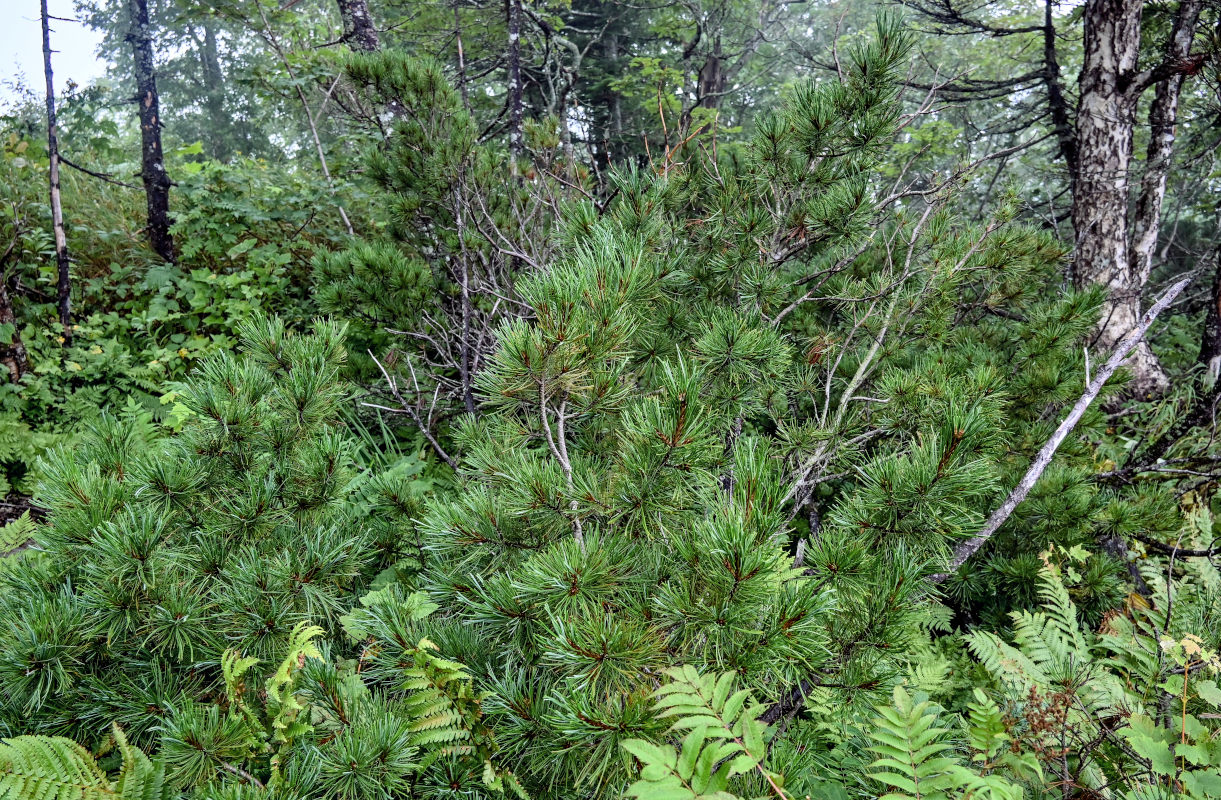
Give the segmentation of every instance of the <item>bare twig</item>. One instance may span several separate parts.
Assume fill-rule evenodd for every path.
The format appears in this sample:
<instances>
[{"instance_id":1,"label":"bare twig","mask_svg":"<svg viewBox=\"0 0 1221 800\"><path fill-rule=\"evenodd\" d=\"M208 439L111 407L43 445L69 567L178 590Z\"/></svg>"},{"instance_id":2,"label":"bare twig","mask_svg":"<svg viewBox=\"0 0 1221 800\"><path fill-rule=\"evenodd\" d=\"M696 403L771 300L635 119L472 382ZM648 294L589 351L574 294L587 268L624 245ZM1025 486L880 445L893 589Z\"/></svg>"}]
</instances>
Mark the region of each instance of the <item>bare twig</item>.
<instances>
[{"instance_id":1,"label":"bare twig","mask_svg":"<svg viewBox=\"0 0 1221 800\"><path fill-rule=\"evenodd\" d=\"M238 776L260 789L266 789L265 784L258 779L246 770L226 762L219 762L219 766L226 771Z\"/></svg>"},{"instance_id":2,"label":"bare twig","mask_svg":"<svg viewBox=\"0 0 1221 800\"><path fill-rule=\"evenodd\" d=\"M367 351L383 375L391 393L400 404L401 408L393 408L370 403L362 403L363 406L393 413L402 413L407 415L416 425L437 454L453 469L458 470L458 463L445 450L419 415L415 408L402 396L397 384L379 360L375 357L371 351Z\"/></svg>"}]
</instances>

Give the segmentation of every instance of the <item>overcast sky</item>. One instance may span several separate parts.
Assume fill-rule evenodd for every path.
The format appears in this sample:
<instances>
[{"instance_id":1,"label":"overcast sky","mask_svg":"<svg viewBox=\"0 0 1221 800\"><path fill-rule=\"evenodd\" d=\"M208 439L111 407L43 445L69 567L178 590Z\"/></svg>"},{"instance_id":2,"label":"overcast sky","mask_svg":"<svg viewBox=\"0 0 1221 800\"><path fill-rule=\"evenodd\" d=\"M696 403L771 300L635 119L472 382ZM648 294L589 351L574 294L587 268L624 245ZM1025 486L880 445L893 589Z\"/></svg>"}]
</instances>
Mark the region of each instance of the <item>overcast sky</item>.
<instances>
[{"instance_id":1,"label":"overcast sky","mask_svg":"<svg viewBox=\"0 0 1221 800\"><path fill-rule=\"evenodd\" d=\"M42 54L39 0L0 0L1 19L0 30L0 103L12 99L11 80L20 73L25 82L41 96L43 92ZM57 95L62 92L69 77L82 86L104 74L105 65L97 60L96 51L102 35L80 23L52 20L51 42L53 50L53 68ZM48 0L50 15L69 19L75 18L72 0Z\"/></svg>"}]
</instances>

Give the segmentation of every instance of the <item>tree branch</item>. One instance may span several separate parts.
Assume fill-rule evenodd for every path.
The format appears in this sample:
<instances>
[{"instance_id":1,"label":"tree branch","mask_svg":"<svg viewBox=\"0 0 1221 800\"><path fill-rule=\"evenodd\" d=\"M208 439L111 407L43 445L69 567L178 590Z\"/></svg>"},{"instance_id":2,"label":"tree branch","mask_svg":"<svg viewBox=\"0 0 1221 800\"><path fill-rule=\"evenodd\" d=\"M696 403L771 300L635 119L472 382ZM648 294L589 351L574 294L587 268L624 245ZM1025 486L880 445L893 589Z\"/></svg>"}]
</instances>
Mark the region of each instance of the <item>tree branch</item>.
<instances>
[{"instance_id":1,"label":"tree branch","mask_svg":"<svg viewBox=\"0 0 1221 800\"><path fill-rule=\"evenodd\" d=\"M1071 432L1107 382L1141 340L1158 315L1171 304L1189 283L1191 278L1185 278L1170 287L1145 314L1140 322L1118 345L1065 418L1040 450L1025 475L1006 500L991 516L981 531L955 548L946 572L931 576L934 583L942 582L985 544L988 540L1007 520L1016 508L1027 496L1051 461L1058 448Z\"/></svg>"}]
</instances>

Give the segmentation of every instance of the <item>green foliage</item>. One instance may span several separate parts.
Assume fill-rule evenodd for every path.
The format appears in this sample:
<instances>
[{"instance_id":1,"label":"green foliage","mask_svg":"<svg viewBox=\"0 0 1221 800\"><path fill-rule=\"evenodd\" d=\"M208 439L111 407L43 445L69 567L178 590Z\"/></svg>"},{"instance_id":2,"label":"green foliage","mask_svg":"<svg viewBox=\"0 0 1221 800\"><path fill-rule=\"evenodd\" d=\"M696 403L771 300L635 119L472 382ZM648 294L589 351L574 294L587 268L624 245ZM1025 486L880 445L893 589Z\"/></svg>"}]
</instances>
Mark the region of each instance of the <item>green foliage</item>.
<instances>
[{"instance_id":1,"label":"green foliage","mask_svg":"<svg viewBox=\"0 0 1221 800\"><path fill-rule=\"evenodd\" d=\"M48 456L38 502L52 511L48 524L35 534L41 551L4 575L6 677L4 703L10 726L67 731L89 742L112 720L120 720L135 741L145 745L169 709L186 697L203 698L224 684L216 660L227 645L264 663L279 664L305 623L317 620L332 633L358 590L399 557L397 541L386 533L403 525L402 508L391 499L413 493L399 477L374 480L353 468L351 443L337 425L336 411L348 392L339 377L343 356L340 327L325 323L309 336L293 336L279 323L263 320L244 327L245 356L214 356L177 398L190 413L179 435L149 437L150 431L104 417L84 444Z\"/></svg>"},{"instance_id":2,"label":"green foliage","mask_svg":"<svg viewBox=\"0 0 1221 800\"><path fill-rule=\"evenodd\" d=\"M12 493L30 494L36 482L36 465L38 458L56 442L57 437L52 434L35 432L16 415L5 414L0 417L0 496L7 496Z\"/></svg>"},{"instance_id":3,"label":"green foliage","mask_svg":"<svg viewBox=\"0 0 1221 800\"><path fill-rule=\"evenodd\" d=\"M304 270L315 250L335 241L318 209L321 185L311 177L278 170L265 162L243 159L231 165L190 161L189 147L169 154L184 209L175 217L180 259L176 264L152 263L141 245L138 194L68 169L63 174L73 268L74 324L70 346L56 320L56 277L45 193L46 156L12 131L0 159L4 203L13 210L0 224L0 250L12 243L1 263L10 287L16 322L0 329L8 341L18 337L28 353L30 370L17 382L6 381L0 389L0 445L8 484L23 495L32 493L35 481L29 467L38 453L90 426L102 408L131 420L142 415L162 421L170 408L160 402L169 381L181 380L204 358L236 346L239 326L273 308L283 317L300 324L313 313ZM81 161L114 156L104 146L93 145L72 154Z\"/></svg>"},{"instance_id":4,"label":"green foliage","mask_svg":"<svg viewBox=\"0 0 1221 800\"><path fill-rule=\"evenodd\" d=\"M1151 787L1177 780L1184 796L1209 796L1217 792L1215 755L1211 743L1218 733L1209 710L1221 701L1211 676L1221 672L1221 662L1196 634L1186 633L1179 641L1164 634L1169 606L1165 587L1154 598L1157 604L1134 608L1132 619L1115 615L1098 634L1082 627L1058 566L1051 562L1041 571L1043 606L1038 612L1015 612L1013 645L985 630L969 635L970 647L996 682L1009 722L1006 738L1038 757L1049 771L1059 766L1062 778L1089 787L1119 780L1136 797ZM1216 596L1216 579L1204 578L1202 586L1212 585L1212 603ZM1199 669L1211 677L1191 677Z\"/></svg>"},{"instance_id":5,"label":"green foliage","mask_svg":"<svg viewBox=\"0 0 1221 800\"><path fill-rule=\"evenodd\" d=\"M884 797L893 800L908 800L912 798L943 798L962 795L1008 800L1020 800L1023 789L994 768L1007 739L999 709L979 692L972 706L966 733L973 763L965 764L953 754L956 745L950 729L938 727L940 709L929 701L916 701L900 687L895 687L893 705L881 707L869 734L874 743L869 749L879 757L871 764L870 777L891 789ZM1009 753L1006 760L1032 774L1037 774L1037 764L1023 762Z\"/></svg>"},{"instance_id":6,"label":"green foliage","mask_svg":"<svg viewBox=\"0 0 1221 800\"><path fill-rule=\"evenodd\" d=\"M782 778L767 771L763 766L767 754L766 724L758 719L765 707L754 701L748 688L735 690L736 673L702 676L690 666L666 671L671 680L653 694L659 717L674 718L672 732L687 731L678 750L637 739L624 741L621 746L641 762L641 779L628 788L627 795L645 800L653 798L732 798L727 789L733 777L757 771L776 787L782 785Z\"/></svg>"},{"instance_id":7,"label":"green foliage","mask_svg":"<svg viewBox=\"0 0 1221 800\"><path fill-rule=\"evenodd\" d=\"M28 544L34 536L36 525L28 510L0 527L0 554L8 555Z\"/></svg>"},{"instance_id":8,"label":"green foliage","mask_svg":"<svg viewBox=\"0 0 1221 800\"><path fill-rule=\"evenodd\" d=\"M192 797L203 800L386 800L389 798L823 798L1217 797L1221 581L1207 557L1159 558L1161 539L1212 551L1214 486L1207 480L1175 495L1159 479L1108 480L1138 443L1110 413L1115 387L1080 421L1024 504L958 574L932 589L928 577L975 534L1082 391L1102 293L1061 288L1066 247L1047 231L1022 226L1023 197L961 212L980 176L960 171L902 191L903 175L945 163L961 145L963 128L946 116L909 127L898 88L908 69L913 34L884 15L872 36L850 33L836 50L836 79L801 81L774 113L748 116L712 101L724 47L768 50L777 29L750 2L652 9L529 6L549 70L575 53L600 63L585 73L554 72L529 64L525 152L506 153L500 138L503 59L487 43L505 35L482 4L416 9L381 33L428 47L412 26L444 23L472 60L463 62L460 88L447 64L389 48L355 56L307 50L332 12L321 0L279 6L265 2L169 5L160 24L222 36L259 85L243 108L265 108L279 92L299 102L273 140L250 122L214 112L235 87L212 85L187 113L217 139L171 148L180 263L156 264L133 241L139 203L112 185L65 179L78 306L71 342L59 341L42 185L43 156L14 133L5 147L5 286L16 300L0 346L22 339L31 370L0 390L0 490L31 491L50 516L44 525L23 516L0 532L0 546L20 549L0 570L0 797ZM207 37L165 56L169 93L182 92L191 56L207 57ZM99 97L73 99L65 113L65 142L83 134ZM83 151L118 159L123 131L103 121ZM656 108L669 128L645 133L642 156L616 114L637 123ZM589 21L636 40L608 55L590 46ZM373 200L343 180L361 150ZM358 409L351 374L390 417ZM745 110L773 92L735 83ZM318 308L337 319L291 333ZM287 151L330 160L316 175Z\"/></svg>"},{"instance_id":9,"label":"green foliage","mask_svg":"<svg viewBox=\"0 0 1221 800\"><path fill-rule=\"evenodd\" d=\"M112 731L114 743L123 760L116 779L112 781L90 753L70 739L46 736L21 736L0 741L0 796L6 800L102 800L109 797L115 800L168 800L172 796L164 780L164 767L159 763L154 763L141 751L129 744L121 729L116 724Z\"/></svg>"}]
</instances>

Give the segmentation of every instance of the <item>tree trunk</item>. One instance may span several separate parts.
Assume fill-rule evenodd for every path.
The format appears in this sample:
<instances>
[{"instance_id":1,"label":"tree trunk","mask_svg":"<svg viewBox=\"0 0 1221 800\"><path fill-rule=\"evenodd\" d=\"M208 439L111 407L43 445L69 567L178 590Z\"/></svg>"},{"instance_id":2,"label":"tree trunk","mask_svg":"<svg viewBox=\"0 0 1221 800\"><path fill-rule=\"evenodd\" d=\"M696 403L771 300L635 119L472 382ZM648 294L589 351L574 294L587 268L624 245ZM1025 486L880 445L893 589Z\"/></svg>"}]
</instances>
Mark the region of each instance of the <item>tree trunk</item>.
<instances>
[{"instance_id":1,"label":"tree trunk","mask_svg":"<svg viewBox=\"0 0 1221 800\"><path fill-rule=\"evenodd\" d=\"M135 99L138 105L142 143L141 174L146 196L148 237L153 250L165 260L171 262L175 260L173 239L170 233L169 191L172 184L165 169L161 138L161 126L158 95L156 87L152 41L149 20L147 0L128 0L129 30L127 37L133 51L137 92Z\"/></svg>"},{"instance_id":2,"label":"tree trunk","mask_svg":"<svg viewBox=\"0 0 1221 800\"><path fill-rule=\"evenodd\" d=\"M58 277L57 286L57 304L64 345L69 345L72 339L70 259L66 239L61 202L58 139L50 41L49 16L46 0L41 0L41 19L44 72L46 84L47 135L49 162L49 190ZM5 287L4 305L8 307L7 316L11 322L12 312Z\"/></svg>"},{"instance_id":3,"label":"tree trunk","mask_svg":"<svg viewBox=\"0 0 1221 800\"><path fill-rule=\"evenodd\" d=\"M624 126L622 104L622 92L617 89L610 89L610 106L609 110L610 130L611 134L608 138L617 144L624 134ZM604 58L609 62L613 75L617 80L621 75L619 68L620 40L618 32L612 32L607 35L604 46Z\"/></svg>"},{"instance_id":4,"label":"tree trunk","mask_svg":"<svg viewBox=\"0 0 1221 800\"><path fill-rule=\"evenodd\" d=\"M0 325L12 325L12 333L8 343L0 346L0 363L4 364L13 383L17 383L28 370L28 357L19 332L7 283L7 275L2 275L0 279Z\"/></svg>"},{"instance_id":5,"label":"tree trunk","mask_svg":"<svg viewBox=\"0 0 1221 800\"><path fill-rule=\"evenodd\" d=\"M1072 215L1076 239L1074 280L1078 288L1099 284L1108 292L1097 342L1108 351L1140 322L1143 282L1131 272L1128 242L1129 223L1128 202L1136 94L1128 91L1127 82L1136 71L1140 39L1141 0L1087 0L1084 9L1084 61L1079 83L1080 97L1076 128L1077 170ZM1133 388L1139 396L1157 393L1167 386L1167 378L1146 342L1142 341L1127 363L1134 376Z\"/></svg>"},{"instance_id":6,"label":"tree trunk","mask_svg":"<svg viewBox=\"0 0 1221 800\"><path fill-rule=\"evenodd\" d=\"M1048 103L1050 114L1060 153L1068 167L1070 178L1070 186L1077 169L1076 142L1068 102L1065 96L1061 80L1061 70L1058 62L1056 30L1053 9L1055 0L1045 0L1043 33L1044 45L1044 81L1048 94Z\"/></svg>"},{"instance_id":7,"label":"tree trunk","mask_svg":"<svg viewBox=\"0 0 1221 800\"><path fill-rule=\"evenodd\" d=\"M205 20L203 24L204 36L203 45L200 51L201 68L205 90L204 103L212 126L213 134L210 138L209 153L213 159L224 162L229 160L231 153L231 144L229 137L232 126L225 108L224 75L219 62L217 39L215 29L210 20Z\"/></svg>"},{"instance_id":8,"label":"tree trunk","mask_svg":"<svg viewBox=\"0 0 1221 800\"><path fill-rule=\"evenodd\" d=\"M471 109L468 92L465 56L462 34L462 28L458 0L454 0L453 6L454 22L454 33L456 45L457 63L457 83L464 109L469 113Z\"/></svg>"},{"instance_id":9,"label":"tree trunk","mask_svg":"<svg viewBox=\"0 0 1221 800\"><path fill-rule=\"evenodd\" d=\"M379 35L372 22L367 0L337 0L340 15L343 27L343 33L341 40L348 44L352 49L365 52L376 52L380 47Z\"/></svg>"},{"instance_id":10,"label":"tree trunk","mask_svg":"<svg viewBox=\"0 0 1221 800\"><path fill-rule=\"evenodd\" d=\"M720 38L716 37L713 50L707 57L698 74L697 94L698 98L698 107L710 109L718 109L726 87L726 78L723 65L723 57Z\"/></svg>"},{"instance_id":11,"label":"tree trunk","mask_svg":"<svg viewBox=\"0 0 1221 800\"><path fill-rule=\"evenodd\" d=\"M508 112L509 122L509 141L512 171L517 174L518 166L517 162L524 151L523 128L523 87L521 71L521 57L520 34L522 12L520 0L506 0L506 13L508 48L507 53Z\"/></svg>"},{"instance_id":12,"label":"tree trunk","mask_svg":"<svg viewBox=\"0 0 1221 800\"><path fill-rule=\"evenodd\" d=\"M1143 286L1149 280L1158 243L1161 215L1166 188L1167 175L1171 164L1176 134L1177 105L1185 74L1176 72L1157 85L1149 113L1150 140L1147 147L1145 165L1134 215L1131 241L1130 272ZM1183 0L1179 5L1166 55L1166 62L1186 62L1189 56L1202 5L1201 0Z\"/></svg>"}]
</instances>

